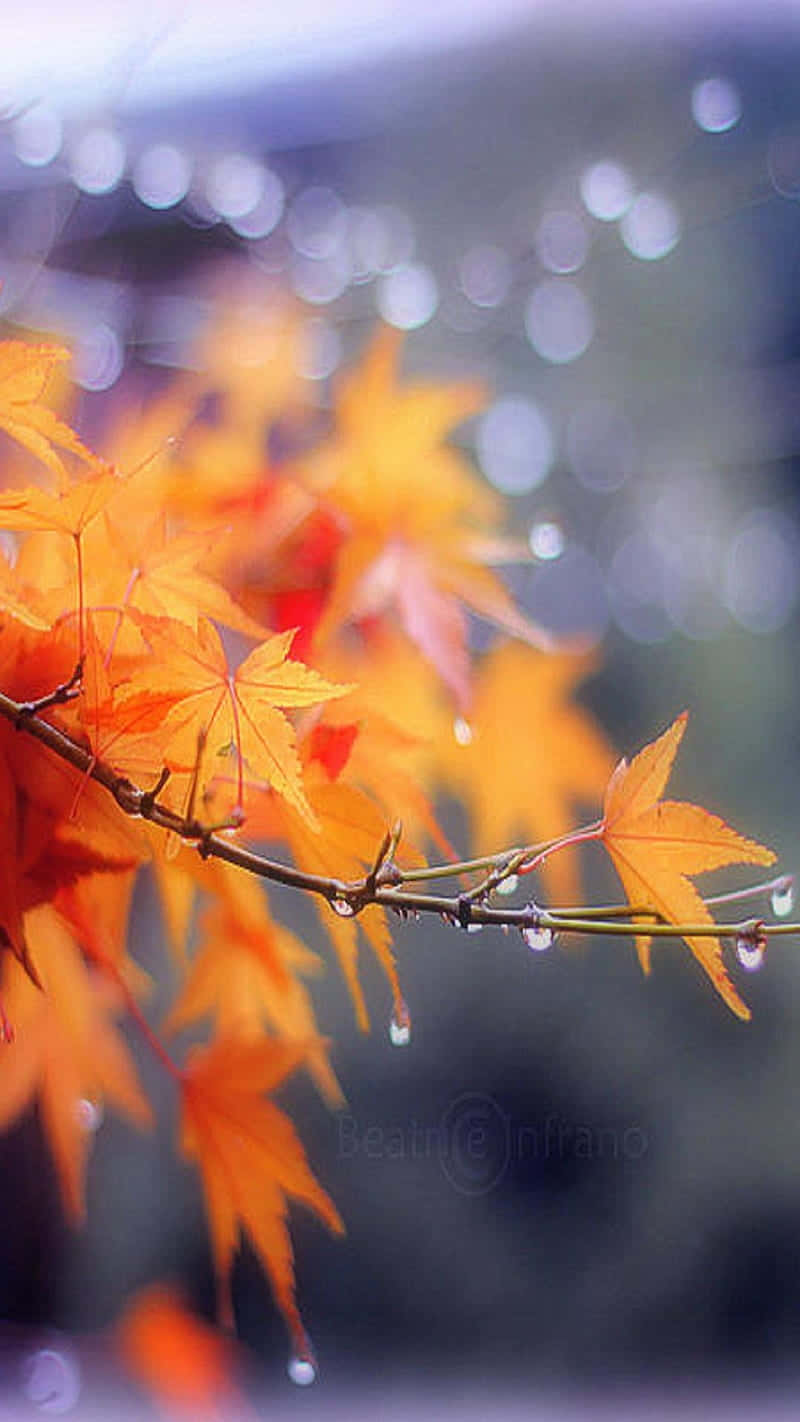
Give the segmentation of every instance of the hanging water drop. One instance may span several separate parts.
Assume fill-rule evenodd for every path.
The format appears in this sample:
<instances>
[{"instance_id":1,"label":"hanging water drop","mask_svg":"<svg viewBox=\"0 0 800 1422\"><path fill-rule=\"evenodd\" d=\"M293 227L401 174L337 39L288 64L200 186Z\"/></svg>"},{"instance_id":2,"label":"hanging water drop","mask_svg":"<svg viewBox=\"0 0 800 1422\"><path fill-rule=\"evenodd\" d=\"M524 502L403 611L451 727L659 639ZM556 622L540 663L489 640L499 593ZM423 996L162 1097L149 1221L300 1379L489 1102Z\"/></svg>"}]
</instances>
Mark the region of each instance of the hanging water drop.
<instances>
[{"instance_id":1,"label":"hanging water drop","mask_svg":"<svg viewBox=\"0 0 800 1422\"><path fill-rule=\"evenodd\" d=\"M794 906L794 889L793 882L790 876L777 882L773 887L770 900L772 913L779 918L787 917L792 911Z\"/></svg>"},{"instance_id":2,"label":"hanging water drop","mask_svg":"<svg viewBox=\"0 0 800 1422\"><path fill-rule=\"evenodd\" d=\"M316 1380L317 1370L313 1361L308 1355L294 1355L290 1358L287 1368L289 1378L296 1385L302 1387L308 1386Z\"/></svg>"},{"instance_id":3,"label":"hanging water drop","mask_svg":"<svg viewBox=\"0 0 800 1422\"><path fill-rule=\"evenodd\" d=\"M397 1047L407 1046L410 1042L411 1032L411 1021L409 1012L405 1002L401 1000L396 1005L389 1024L389 1037L392 1044Z\"/></svg>"},{"instance_id":4,"label":"hanging water drop","mask_svg":"<svg viewBox=\"0 0 800 1422\"><path fill-rule=\"evenodd\" d=\"M337 897L330 901L331 907L336 914L341 917L346 918L354 916L354 909L351 903L346 899L342 897Z\"/></svg>"},{"instance_id":5,"label":"hanging water drop","mask_svg":"<svg viewBox=\"0 0 800 1422\"><path fill-rule=\"evenodd\" d=\"M766 940L762 938L755 938L747 934L741 934L736 941L736 951L739 962L745 970L751 972L759 970L763 964L766 952Z\"/></svg>"},{"instance_id":6,"label":"hanging water drop","mask_svg":"<svg viewBox=\"0 0 800 1422\"><path fill-rule=\"evenodd\" d=\"M542 925L534 925L522 929L522 935L526 944L532 951L539 952L545 951L552 947L555 940L555 935L549 927Z\"/></svg>"}]
</instances>

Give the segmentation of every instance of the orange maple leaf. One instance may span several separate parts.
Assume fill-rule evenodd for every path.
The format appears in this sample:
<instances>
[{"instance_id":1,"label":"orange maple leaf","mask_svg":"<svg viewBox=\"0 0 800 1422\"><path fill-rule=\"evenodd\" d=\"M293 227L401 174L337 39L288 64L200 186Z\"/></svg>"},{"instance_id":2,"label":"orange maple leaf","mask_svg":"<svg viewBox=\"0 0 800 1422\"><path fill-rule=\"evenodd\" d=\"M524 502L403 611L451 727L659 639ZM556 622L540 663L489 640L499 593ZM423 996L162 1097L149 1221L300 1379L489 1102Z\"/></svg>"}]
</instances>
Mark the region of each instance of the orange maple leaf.
<instances>
[{"instance_id":1,"label":"orange maple leaf","mask_svg":"<svg viewBox=\"0 0 800 1422\"><path fill-rule=\"evenodd\" d=\"M39 530L51 530L71 535L75 539L79 538L89 523L103 510L120 487L120 479L108 466L104 466L67 485L57 494L51 494L35 486L0 494L0 526L18 531Z\"/></svg>"},{"instance_id":2,"label":"orange maple leaf","mask_svg":"<svg viewBox=\"0 0 800 1422\"><path fill-rule=\"evenodd\" d=\"M683 712L661 737L644 748L629 765L624 758L617 766L606 790L601 838L620 877L631 906L652 908L666 923L713 924L712 915L687 876L738 863L769 865L776 859L772 850L742 837L718 817L691 803L658 800L664 789L689 716ZM719 938L687 935L685 940L722 997L736 1015L746 1020L751 1016L726 973ZM650 936L638 935L635 943L644 972L649 971Z\"/></svg>"},{"instance_id":3,"label":"orange maple leaf","mask_svg":"<svg viewBox=\"0 0 800 1422\"><path fill-rule=\"evenodd\" d=\"M323 963L295 934L272 918L266 895L260 883L225 864L204 865L203 884L216 894L200 918L198 940L187 979L163 1026L167 1032L177 1031L202 1017L213 1016L218 1037L255 1041L263 1040L266 1026L285 1040L312 1044L305 1063L324 1097L332 1106L342 1106L344 1097L329 1060L327 1045L318 1035L311 999L297 974L318 975Z\"/></svg>"},{"instance_id":4,"label":"orange maple leaf","mask_svg":"<svg viewBox=\"0 0 800 1422\"><path fill-rule=\"evenodd\" d=\"M0 342L0 426L19 444L26 448L62 479L67 478L67 470L56 448L69 452L96 470L103 464L79 439L68 425L62 421L47 407L40 403L51 375L56 366L70 359L70 352L62 347L49 344L30 344L18 341Z\"/></svg>"},{"instance_id":5,"label":"orange maple leaf","mask_svg":"<svg viewBox=\"0 0 800 1422\"><path fill-rule=\"evenodd\" d=\"M594 669L593 658L565 653L543 654L520 643L502 645L489 653L479 670L468 722L460 726L458 739L449 725L439 745L446 784L457 792L470 810L475 853L493 853L502 846L563 838L574 825L573 810L581 803L597 803L615 763L611 747L589 713L571 698L575 684ZM542 872L550 893L563 904L578 902L579 884L575 854L558 853L544 861Z\"/></svg>"},{"instance_id":6,"label":"orange maple leaf","mask_svg":"<svg viewBox=\"0 0 800 1422\"><path fill-rule=\"evenodd\" d=\"M191 1313L174 1290L161 1285L155 1285L141 1292L130 1302L115 1328L115 1342L128 1371L152 1393L169 1414L192 1422L200 1416L208 1422L225 1422L234 1416L241 1422L256 1422L256 1415L249 1407L235 1379L237 1352L234 1342Z\"/></svg>"},{"instance_id":7,"label":"orange maple leaf","mask_svg":"<svg viewBox=\"0 0 800 1422\"><path fill-rule=\"evenodd\" d=\"M218 1290L220 1318L224 1325L231 1326L230 1274L241 1233L246 1235L268 1274L277 1305L283 1313L296 1353L307 1353L308 1342L295 1299L293 1253L286 1221L287 1198L297 1199L312 1209L335 1234L344 1228L334 1204L312 1174L300 1142L288 1117L262 1094L278 1086L306 1058L307 1046L270 1039L256 1043L222 1039L193 1054L182 1076L183 1111L180 1142L185 1155L198 1161L203 1181Z\"/></svg>"},{"instance_id":8,"label":"orange maple leaf","mask_svg":"<svg viewBox=\"0 0 800 1422\"><path fill-rule=\"evenodd\" d=\"M550 644L547 634L519 612L489 564L518 559L518 546L494 534L500 505L457 450L442 442L451 429L482 406L483 393L476 385L420 383L400 387L396 380L400 337L386 327L380 331L361 364L342 385L335 403L335 430L330 442L307 460L305 476L309 486L342 523L347 533L337 552L325 609L315 632L320 643L349 619L362 620L394 608L408 637L418 646L463 705L468 698L469 672L463 604L512 634L541 646Z\"/></svg>"},{"instance_id":9,"label":"orange maple leaf","mask_svg":"<svg viewBox=\"0 0 800 1422\"><path fill-rule=\"evenodd\" d=\"M282 709L305 707L346 694L352 687L331 684L311 668L289 658L293 631L272 637L254 649L232 674L218 632L208 620L200 618L197 634L173 619L138 617L138 622L157 656L129 679L116 706L126 725L131 714L146 713L136 724L143 731L159 726L167 762L184 769L196 763L199 738L205 736L207 758L233 748L237 762L237 808L243 805L245 776L267 782L313 823L314 817L304 792L294 729ZM197 775L201 788L206 783L202 774Z\"/></svg>"},{"instance_id":10,"label":"orange maple leaf","mask_svg":"<svg viewBox=\"0 0 800 1422\"><path fill-rule=\"evenodd\" d=\"M150 1125L151 1110L140 1088L133 1062L112 1018L122 1006L116 989L88 968L65 924L50 905L42 905L26 914L26 934L32 961L42 988L37 988L8 953L3 964L3 996L17 1035L14 1045L4 1058L0 1082L0 1130L16 1120L34 1098L38 1100L43 1125L54 1160L66 1211L72 1220L80 1223L84 1214L84 1182L91 1135L84 1113L106 1098L141 1128Z\"/></svg>"},{"instance_id":11,"label":"orange maple leaf","mask_svg":"<svg viewBox=\"0 0 800 1422\"><path fill-rule=\"evenodd\" d=\"M94 561L93 593L99 603L120 606L120 623L129 606L155 616L170 616L196 629L200 615L213 619L251 638L263 639L267 629L239 608L222 584L197 567L221 536L219 532L188 532L169 536L165 515L147 518L141 510L135 524L106 516L103 528L96 530L96 548L87 549L86 561L90 569Z\"/></svg>"}]
</instances>

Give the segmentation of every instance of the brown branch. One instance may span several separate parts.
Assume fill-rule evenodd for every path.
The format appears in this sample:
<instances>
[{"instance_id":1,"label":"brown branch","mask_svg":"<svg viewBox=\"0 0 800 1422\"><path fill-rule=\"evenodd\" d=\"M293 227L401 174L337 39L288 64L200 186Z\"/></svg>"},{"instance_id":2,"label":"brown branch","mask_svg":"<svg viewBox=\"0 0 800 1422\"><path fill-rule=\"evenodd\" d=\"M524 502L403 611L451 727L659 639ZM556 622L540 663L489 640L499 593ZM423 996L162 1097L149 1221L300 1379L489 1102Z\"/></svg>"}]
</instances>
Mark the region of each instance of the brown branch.
<instances>
[{"instance_id":1,"label":"brown branch","mask_svg":"<svg viewBox=\"0 0 800 1422\"><path fill-rule=\"evenodd\" d=\"M164 769L152 790L142 790L59 728L37 715L43 703L18 703L0 691L0 714L22 733L29 734L63 760L102 786L126 815L140 817L194 846L203 858L214 857L268 880L347 905L354 916L375 903L403 918L429 913L463 929L486 927L549 930L552 935L572 933L629 936L638 930L659 938L705 937L752 938L757 928L758 938L800 933L800 923L765 924L756 919L720 924L666 924L651 907L609 908L605 917L597 917L597 909L548 911L531 902L517 908L492 906L486 899L494 887L520 864L530 869L534 847L539 860L563 842L513 850L447 867L451 876L473 869L494 867L477 889L454 896L418 892L407 887L420 871L402 872L392 858L402 830L398 822L385 837L366 876L350 881L305 872L226 839L190 814L181 815L158 801L168 775ZM597 838L596 825L570 835L565 842ZM741 892L737 897L751 897L787 880L782 879ZM430 876L445 877L445 866L438 867ZM45 698L46 706L57 704Z\"/></svg>"}]
</instances>

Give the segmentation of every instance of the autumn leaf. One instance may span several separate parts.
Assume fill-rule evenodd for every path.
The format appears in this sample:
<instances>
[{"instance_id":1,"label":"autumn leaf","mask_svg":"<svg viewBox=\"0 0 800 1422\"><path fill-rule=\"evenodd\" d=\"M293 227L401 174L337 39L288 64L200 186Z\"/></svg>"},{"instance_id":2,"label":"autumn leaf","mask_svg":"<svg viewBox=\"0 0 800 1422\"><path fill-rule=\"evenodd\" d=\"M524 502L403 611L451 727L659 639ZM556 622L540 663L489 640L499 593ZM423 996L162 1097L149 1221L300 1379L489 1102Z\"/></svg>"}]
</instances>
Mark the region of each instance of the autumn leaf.
<instances>
[{"instance_id":1,"label":"autumn leaf","mask_svg":"<svg viewBox=\"0 0 800 1422\"><path fill-rule=\"evenodd\" d=\"M54 367L70 359L70 352L62 347L48 344L33 345L18 341L0 342L0 426L19 444L26 448L62 479L67 479L67 470L57 448L73 454L95 470L102 469L102 463L79 439L67 424L62 421L41 401Z\"/></svg>"},{"instance_id":2,"label":"autumn leaf","mask_svg":"<svg viewBox=\"0 0 800 1422\"><path fill-rule=\"evenodd\" d=\"M453 428L483 405L483 392L475 384L398 383L397 370L400 346L397 332L382 328L359 367L342 383L335 401L335 429L330 441L304 463L303 476L324 507L338 517L345 531L332 566L325 610L315 630L319 646L348 620L357 621L395 611L408 637L420 649L463 706L470 691L464 605L511 633L540 646L550 645L546 633L519 612L490 566L501 559L504 547L509 562L518 556L518 548L495 534L501 504L475 475L461 452L443 441Z\"/></svg>"},{"instance_id":3,"label":"autumn leaf","mask_svg":"<svg viewBox=\"0 0 800 1422\"><path fill-rule=\"evenodd\" d=\"M118 705L122 718L142 710L141 731L160 725L165 756L180 767L191 767L197 755L198 735L205 734L208 756L234 748L237 764L237 806L243 805L245 778L268 782L313 824L313 815L304 792L294 728L282 711L287 708L307 707L348 693L350 686L335 686L302 663L288 658L294 633L288 632L273 637L256 647L232 674L218 632L208 620L200 619L197 634L171 619L139 618L140 625L157 656L128 681Z\"/></svg>"},{"instance_id":4,"label":"autumn leaf","mask_svg":"<svg viewBox=\"0 0 800 1422\"><path fill-rule=\"evenodd\" d=\"M543 654L520 643L502 645L490 652L478 672L469 718L458 727L458 737L449 724L439 746L446 785L460 796L470 812L474 853L494 853L499 847L562 838L574 827L577 806L598 801L615 763L609 743L587 710L572 698L576 684L595 668L590 657L563 653ZM575 856L558 852L544 862L541 870L550 895L563 905L579 902L579 879Z\"/></svg>"},{"instance_id":5,"label":"autumn leaf","mask_svg":"<svg viewBox=\"0 0 800 1422\"><path fill-rule=\"evenodd\" d=\"M227 1422L234 1416L238 1422L256 1422L256 1415L248 1406L235 1380L237 1352L234 1342L192 1313L174 1290L162 1285L155 1285L135 1295L114 1328L114 1340L125 1366L134 1379L148 1389L171 1416L194 1422L201 1416L207 1422Z\"/></svg>"},{"instance_id":6,"label":"autumn leaf","mask_svg":"<svg viewBox=\"0 0 800 1422\"><path fill-rule=\"evenodd\" d=\"M57 494L51 494L35 486L0 494L0 526L17 531L50 530L68 534L77 540L86 528L103 510L120 488L120 478L106 466L101 466L83 477L68 484Z\"/></svg>"},{"instance_id":7,"label":"autumn leaf","mask_svg":"<svg viewBox=\"0 0 800 1422\"><path fill-rule=\"evenodd\" d=\"M141 1128L150 1125L150 1110L140 1088L132 1060L113 1020L122 1006L117 990L89 969L67 927L50 905L42 905L26 915L26 937L40 987L35 986L13 957L6 954L3 967L3 1001L16 1033L14 1045L4 1057L0 1081L0 1129L10 1125L34 1099L38 1103L44 1129L55 1163L65 1208L72 1221L80 1222L84 1214L84 1182L91 1137L85 1114L107 1100Z\"/></svg>"},{"instance_id":8,"label":"autumn leaf","mask_svg":"<svg viewBox=\"0 0 800 1422\"><path fill-rule=\"evenodd\" d=\"M386 822L374 802L358 787L331 776L322 761L313 758L307 765L305 783L317 830L287 802L263 793L254 796L244 830L247 837L286 840L296 866L308 873L326 878L355 879L371 866L386 831ZM391 990L394 1013L405 1015L407 1011L399 983L385 911L379 905L369 905L356 917L335 911L324 899L315 899L319 917L334 946L353 1003L359 1028L368 1031L369 1019L358 970L359 937L362 933L384 971Z\"/></svg>"},{"instance_id":9,"label":"autumn leaf","mask_svg":"<svg viewBox=\"0 0 800 1422\"><path fill-rule=\"evenodd\" d=\"M684 712L661 737L643 749L629 765L624 759L618 764L606 791L601 838L620 877L631 906L652 908L666 923L713 924L712 916L688 876L738 863L771 865L776 857L771 850L738 834L719 818L694 804L660 800L688 719ZM729 1008L740 1018L749 1019L750 1013L725 972L719 938L687 935L685 940ZM640 934L635 941L643 970L649 971L650 937Z\"/></svg>"},{"instance_id":10,"label":"autumn leaf","mask_svg":"<svg viewBox=\"0 0 800 1422\"><path fill-rule=\"evenodd\" d=\"M200 918L197 943L185 983L163 1026L172 1033L206 1016L213 1017L218 1037L256 1042L264 1038L265 1028L286 1040L309 1044L306 1065L321 1093L331 1106L342 1106L344 1098L329 1059L327 1044L318 1035L311 999L298 976L319 974L322 961L291 931L273 919L262 884L222 864L208 864L203 875L205 889L216 891Z\"/></svg>"},{"instance_id":11,"label":"autumn leaf","mask_svg":"<svg viewBox=\"0 0 800 1422\"><path fill-rule=\"evenodd\" d=\"M224 586L198 567L216 541L214 532L188 532L170 536L163 514L155 519L141 518L132 526L106 516L102 530L98 534L97 563L103 577L94 576L97 602L119 606L121 623L128 608L133 607L151 615L175 618L196 630L200 616L211 618L251 638L264 639L267 630L238 607ZM86 561L90 561L92 550L86 549Z\"/></svg>"},{"instance_id":12,"label":"autumn leaf","mask_svg":"<svg viewBox=\"0 0 800 1422\"><path fill-rule=\"evenodd\" d=\"M305 1060L306 1046L269 1039L258 1043L222 1039L192 1055L182 1077L183 1110L180 1141L185 1155L198 1161L203 1181L219 1295L220 1321L231 1327L230 1273L241 1236L246 1236L264 1266L297 1353L307 1352L308 1343L295 1299L293 1255L287 1224L287 1200L298 1200L313 1210L334 1233L342 1233L343 1225L335 1206L312 1174L303 1149L288 1117L263 1095L278 1085Z\"/></svg>"}]
</instances>

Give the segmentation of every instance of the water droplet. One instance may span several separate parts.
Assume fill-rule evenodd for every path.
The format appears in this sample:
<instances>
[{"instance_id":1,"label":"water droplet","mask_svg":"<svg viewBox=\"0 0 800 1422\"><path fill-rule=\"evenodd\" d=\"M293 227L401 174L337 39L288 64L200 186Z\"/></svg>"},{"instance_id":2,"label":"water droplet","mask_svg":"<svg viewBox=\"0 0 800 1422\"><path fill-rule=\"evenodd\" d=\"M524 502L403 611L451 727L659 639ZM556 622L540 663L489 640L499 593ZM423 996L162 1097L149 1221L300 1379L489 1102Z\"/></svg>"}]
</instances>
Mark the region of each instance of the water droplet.
<instances>
[{"instance_id":1,"label":"water droplet","mask_svg":"<svg viewBox=\"0 0 800 1422\"><path fill-rule=\"evenodd\" d=\"M771 908L774 915L781 918L786 917L792 912L794 905L794 888L792 879L788 878L774 885L771 896Z\"/></svg>"},{"instance_id":2,"label":"water droplet","mask_svg":"<svg viewBox=\"0 0 800 1422\"><path fill-rule=\"evenodd\" d=\"M553 521L543 521L533 525L529 534L529 546L534 557L541 561L552 561L560 557L564 550L565 544L565 535L559 524Z\"/></svg>"},{"instance_id":3,"label":"water droplet","mask_svg":"<svg viewBox=\"0 0 800 1422\"><path fill-rule=\"evenodd\" d=\"M102 1104L89 1098L80 1098L76 1104L75 1111L78 1122L82 1129L88 1134L93 1134L101 1127L104 1117L104 1113Z\"/></svg>"},{"instance_id":4,"label":"water droplet","mask_svg":"<svg viewBox=\"0 0 800 1422\"><path fill-rule=\"evenodd\" d=\"M397 1047L407 1046L410 1042L411 1032L411 1020L406 1004L401 1001L396 1006L390 1021L389 1030L389 1037L392 1044Z\"/></svg>"},{"instance_id":5,"label":"water droplet","mask_svg":"<svg viewBox=\"0 0 800 1422\"><path fill-rule=\"evenodd\" d=\"M346 918L354 916L354 909L351 903L345 898L335 898L331 900L331 907L336 914L341 917Z\"/></svg>"},{"instance_id":6,"label":"water droplet","mask_svg":"<svg viewBox=\"0 0 800 1422\"><path fill-rule=\"evenodd\" d=\"M472 743L473 737L473 731L468 721L460 716L454 720L453 727L453 734L456 741L460 746L466 746Z\"/></svg>"},{"instance_id":7,"label":"water droplet","mask_svg":"<svg viewBox=\"0 0 800 1422\"><path fill-rule=\"evenodd\" d=\"M744 969L751 972L759 970L763 964L766 952L766 941L762 939L755 939L751 936L745 934L737 938L736 945L736 951L739 962Z\"/></svg>"},{"instance_id":8,"label":"water droplet","mask_svg":"<svg viewBox=\"0 0 800 1422\"><path fill-rule=\"evenodd\" d=\"M522 929L522 935L526 944L532 951L539 952L545 951L552 947L555 940L555 935L549 927L543 926L531 926Z\"/></svg>"},{"instance_id":9,"label":"water droplet","mask_svg":"<svg viewBox=\"0 0 800 1422\"><path fill-rule=\"evenodd\" d=\"M496 893L505 896L511 896L517 889L519 882L519 877L515 874L510 874L497 885Z\"/></svg>"},{"instance_id":10,"label":"water droplet","mask_svg":"<svg viewBox=\"0 0 800 1422\"><path fill-rule=\"evenodd\" d=\"M316 1380L317 1374L316 1366L309 1356L294 1355L290 1358L287 1368L289 1378L296 1385L302 1387L308 1386Z\"/></svg>"}]
</instances>

